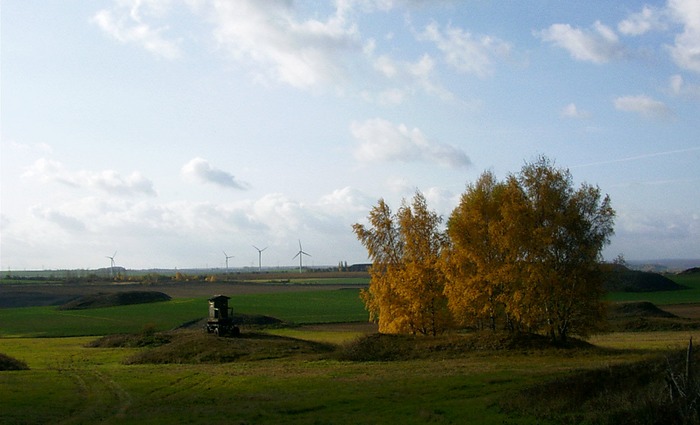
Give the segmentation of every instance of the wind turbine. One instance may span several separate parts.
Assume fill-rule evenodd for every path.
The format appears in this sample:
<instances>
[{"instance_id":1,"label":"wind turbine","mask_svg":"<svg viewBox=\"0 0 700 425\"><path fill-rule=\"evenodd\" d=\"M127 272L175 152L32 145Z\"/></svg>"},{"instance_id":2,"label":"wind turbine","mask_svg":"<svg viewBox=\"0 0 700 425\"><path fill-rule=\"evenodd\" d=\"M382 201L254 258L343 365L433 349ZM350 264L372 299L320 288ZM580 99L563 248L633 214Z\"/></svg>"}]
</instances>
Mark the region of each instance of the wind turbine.
<instances>
[{"instance_id":1,"label":"wind turbine","mask_svg":"<svg viewBox=\"0 0 700 425\"><path fill-rule=\"evenodd\" d=\"M112 256L107 256L105 257L110 259L110 276L113 277L114 277L114 271L115 263L114 259L116 256L117 251L116 250Z\"/></svg>"},{"instance_id":2,"label":"wind turbine","mask_svg":"<svg viewBox=\"0 0 700 425\"><path fill-rule=\"evenodd\" d=\"M229 256L225 251L221 251L224 253L226 261L226 269L228 273L229 265L228 260L231 258L235 257L233 256Z\"/></svg>"},{"instance_id":3,"label":"wind turbine","mask_svg":"<svg viewBox=\"0 0 700 425\"><path fill-rule=\"evenodd\" d=\"M311 255L303 251L302 246L300 240L299 241L299 252L292 258L295 259L298 255L300 261L299 270L300 274L302 271L302 259L303 255L311 256Z\"/></svg>"},{"instance_id":4,"label":"wind turbine","mask_svg":"<svg viewBox=\"0 0 700 425\"><path fill-rule=\"evenodd\" d=\"M261 271L261 255L263 251L267 249L267 247L263 248L264 249L259 249L257 246L253 245L254 248L258 251L259 257L259 271Z\"/></svg>"}]
</instances>

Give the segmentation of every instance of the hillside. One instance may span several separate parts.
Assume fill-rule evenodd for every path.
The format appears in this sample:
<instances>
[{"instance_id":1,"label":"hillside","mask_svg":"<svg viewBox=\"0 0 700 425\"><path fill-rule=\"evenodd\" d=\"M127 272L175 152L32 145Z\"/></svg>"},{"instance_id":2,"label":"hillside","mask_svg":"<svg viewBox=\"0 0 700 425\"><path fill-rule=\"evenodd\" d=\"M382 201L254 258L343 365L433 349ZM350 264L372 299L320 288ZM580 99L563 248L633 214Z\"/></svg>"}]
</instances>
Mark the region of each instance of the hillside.
<instances>
[{"instance_id":1,"label":"hillside","mask_svg":"<svg viewBox=\"0 0 700 425\"><path fill-rule=\"evenodd\" d=\"M684 287L676 283L670 279L658 273L633 270L628 269L622 266L613 266L605 270L604 285L605 290L609 292L639 292L670 291L684 289Z\"/></svg>"}]
</instances>

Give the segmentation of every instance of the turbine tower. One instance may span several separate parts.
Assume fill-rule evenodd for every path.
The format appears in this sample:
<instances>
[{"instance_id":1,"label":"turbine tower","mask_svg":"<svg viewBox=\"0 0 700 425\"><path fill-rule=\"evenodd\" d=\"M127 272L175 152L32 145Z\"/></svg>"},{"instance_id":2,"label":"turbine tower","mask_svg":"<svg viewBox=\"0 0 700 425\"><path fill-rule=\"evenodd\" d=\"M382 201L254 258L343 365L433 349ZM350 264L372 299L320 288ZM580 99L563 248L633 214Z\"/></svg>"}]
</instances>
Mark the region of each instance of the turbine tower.
<instances>
[{"instance_id":1,"label":"turbine tower","mask_svg":"<svg viewBox=\"0 0 700 425\"><path fill-rule=\"evenodd\" d=\"M229 256L225 251L221 251L223 252L225 256L226 266L226 271L228 272L229 267L229 263L228 261L229 259L235 257L233 256Z\"/></svg>"},{"instance_id":2,"label":"turbine tower","mask_svg":"<svg viewBox=\"0 0 700 425\"><path fill-rule=\"evenodd\" d=\"M258 251L259 257L259 271L261 271L261 255L263 251L267 249L267 247L263 248L264 249L259 249L257 246L253 245L254 248Z\"/></svg>"},{"instance_id":3,"label":"turbine tower","mask_svg":"<svg viewBox=\"0 0 700 425\"><path fill-rule=\"evenodd\" d=\"M116 250L112 256L107 256L105 257L110 259L110 277L114 278L114 271L115 263L114 259L116 256L117 251Z\"/></svg>"},{"instance_id":4,"label":"turbine tower","mask_svg":"<svg viewBox=\"0 0 700 425\"><path fill-rule=\"evenodd\" d=\"M311 256L311 255L303 251L302 246L300 240L299 241L299 249L298 253L292 258L295 259L298 255L300 264L299 265L299 272L302 273L302 259L303 255Z\"/></svg>"}]
</instances>

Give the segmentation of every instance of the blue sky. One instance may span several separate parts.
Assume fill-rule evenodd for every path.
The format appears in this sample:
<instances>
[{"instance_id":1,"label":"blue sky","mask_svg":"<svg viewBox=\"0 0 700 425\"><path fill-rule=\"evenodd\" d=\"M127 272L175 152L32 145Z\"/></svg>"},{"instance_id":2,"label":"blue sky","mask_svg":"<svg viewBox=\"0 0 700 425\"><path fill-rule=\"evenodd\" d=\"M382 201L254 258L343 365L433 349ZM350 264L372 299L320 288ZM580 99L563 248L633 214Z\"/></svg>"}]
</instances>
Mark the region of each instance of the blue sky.
<instances>
[{"instance_id":1,"label":"blue sky","mask_svg":"<svg viewBox=\"0 0 700 425\"><path fill-rule=\"evenodd\" d=\"M268 247L262 257L263 266L292 266L301 239L307 265L367 262L366 253L351 231L352 223L362 222L380 197L396 208L420 189L432 208L447 218L467 185L488 169L502 179L542 154L571 171L575 181L597 185L610 196L617 212L616 233L604 254L609 259L700 258L700 3L696 0L657 2L548 2L346 0L333 2L184 0L43 1L5 0L2 4L1 214L0 267L4 270L107 267L115 250L117 264L128 268L225 267L225 250L231 267L257 266L258 253L253 246Z\"/></svg>"}]
</instances>

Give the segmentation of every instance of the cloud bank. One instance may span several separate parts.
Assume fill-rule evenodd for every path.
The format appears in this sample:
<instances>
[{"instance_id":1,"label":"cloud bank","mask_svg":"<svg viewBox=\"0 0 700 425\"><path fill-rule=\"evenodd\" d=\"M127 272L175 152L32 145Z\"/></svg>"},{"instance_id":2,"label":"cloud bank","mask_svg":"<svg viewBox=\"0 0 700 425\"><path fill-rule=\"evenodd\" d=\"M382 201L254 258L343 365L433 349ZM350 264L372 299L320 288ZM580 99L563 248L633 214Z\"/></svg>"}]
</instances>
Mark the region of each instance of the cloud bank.
<instances>
[{"instance_id":1,"label":"cloud bank","mask_svg":"<svg viewBox=\"0 0 700 425\"><path fill-rule=\"evenodd\" d=\"M133 171L129 176L123 176L115 170L91 171L86 170L72 171L66 168L61 162L45 158L40 158L27 168L23 175L26 178L33 178L43 182L53 182L76 188L96 189L113 195L126 196L144 195L155 196L156 192L153 186L153 182L138 171Z\"/></svg>"}]
</instances>

